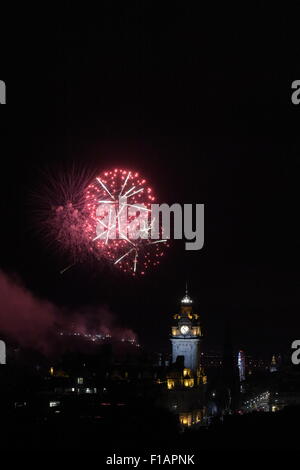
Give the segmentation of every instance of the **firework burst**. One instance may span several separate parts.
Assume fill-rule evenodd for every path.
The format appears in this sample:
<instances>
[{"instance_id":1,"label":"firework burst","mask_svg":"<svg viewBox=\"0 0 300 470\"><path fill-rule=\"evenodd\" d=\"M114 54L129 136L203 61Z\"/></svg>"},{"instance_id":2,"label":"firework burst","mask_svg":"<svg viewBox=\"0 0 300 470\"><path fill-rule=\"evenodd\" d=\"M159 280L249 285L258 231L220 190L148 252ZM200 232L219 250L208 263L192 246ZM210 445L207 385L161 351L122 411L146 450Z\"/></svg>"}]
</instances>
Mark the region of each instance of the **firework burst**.
<instances>
[{"instance_id":1,"label":"firework burst","mask_svg":"<svg viewBox=\"0 0 300 470\"><path fill-rule=\"evenodd\" d=\"M47 178L47 183L38 197L40 202L39 221L44 235L49 243L53 244L70 257L70 264L60 272L62 273L79 262L88 262L93 259L101 263L108 262L127 273L143 275L149 267L159 265L165 249L168 245L167 241L162 239L152 241L150 235L153 221L151 221L151 205L155 200L152 188L148 185L147 181L136 172L117 168L103 172L96 177L86 170L76 171L73 167L71 171Z\"/></svg>"},{"instance_id":2,"label":"firework burst","mask_svg":"<svg viewBox=\"0 0 300 470\"><path fill-rule=\"evenodd\" d=\"M46 169L41 178L41 184L32 195L32 213L35 220L35 227L50 248L54 248L62 254L66 254L73 260L72 264L87 260L91 252L91 247L86 239L82 235L82 227L85 221L84 206L84 191L95 175L86 169L73 166L67 170L59 169L54 173Z\"/></svg>"},{"instance_id":3,"label":"firework burst","mask_svg":"<svg viewBox=\"0 0 300 470\"><path fill-rule=\"evenodd\" d=\"M99 253L125 272L144 274L149 267L158 265L164 253L164 249L167 244L163 239L154 241L150 239L151 227L151 205L155 200L152 189L144 178L136 172L117 168L101 173L87 188L85 194L85 212L91 215L86 219L85 230L87 237Z\"/></svg>"}]
</instances>

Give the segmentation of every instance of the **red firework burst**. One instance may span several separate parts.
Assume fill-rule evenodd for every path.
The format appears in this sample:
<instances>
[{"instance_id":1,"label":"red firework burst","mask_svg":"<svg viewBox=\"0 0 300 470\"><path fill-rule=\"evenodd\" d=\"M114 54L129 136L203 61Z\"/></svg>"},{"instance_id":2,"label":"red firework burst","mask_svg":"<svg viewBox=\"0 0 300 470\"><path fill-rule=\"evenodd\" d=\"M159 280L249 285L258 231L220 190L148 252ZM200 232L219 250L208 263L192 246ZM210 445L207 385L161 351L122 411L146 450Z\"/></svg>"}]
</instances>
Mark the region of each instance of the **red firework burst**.
<instances>
[{"instance_id":1,"label":"red firework burst","mask_svg":"<svg viewBox=\"0 0 300 470\"><path fill-rule=\"evenodd\" d=\"M153 241L150 237L152 225L151 218L151 205L155 200L152 189L144 178L136 172L117 168L102 172L88 187L85 193L85 213L89 215L85 224L84 231L93 246L93 250L105 257L125 272L144 274L149 267L158 265L164 253L164 246L167 246L166 240L159 240Z\"/></svg>"},{"instance_id":2,"label":"red firework burst","mask_svg":"<svg viewBox=\"0 0 300 470\"><path fill-rule=\"evenodd\" d=\"M144 178L136 172L117 168L105 171L95 178L89 172L83 171L77 172L74 168L67 175L64 173L48 179L47 184L39 197L40 203L39 220L42 224L44 234L50 243L55 242L62 252L67 252L71 257L72 265L81 262L86 262L93 258L98 262L108 261L123 271L134 275L139 274L143 275L149 267L159 265L164 252L165 247L169 246L165 239L151 240L151 205L155 200L152 189Z\"/></svg>"}]
</instances>

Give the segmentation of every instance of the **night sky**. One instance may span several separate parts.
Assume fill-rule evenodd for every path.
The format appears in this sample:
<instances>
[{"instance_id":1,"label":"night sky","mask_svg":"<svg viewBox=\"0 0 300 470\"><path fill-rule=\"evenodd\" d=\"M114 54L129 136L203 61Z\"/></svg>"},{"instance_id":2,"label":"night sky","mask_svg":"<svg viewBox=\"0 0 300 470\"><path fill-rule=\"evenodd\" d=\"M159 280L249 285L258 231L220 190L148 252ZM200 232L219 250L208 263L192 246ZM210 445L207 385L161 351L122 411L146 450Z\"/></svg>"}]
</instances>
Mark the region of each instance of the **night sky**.
<instances>
[{"instance_id":1,"label":"night sky","mask_svg":"<svg viewBox=\"0 0 300 470\"><path fill-rule=\"evenodd\" d=\"M228 5L217 12L199 11L187 5L171 3L162 10L150 2L124 3L120 10L110 2L104 2L96 14L83 15L75 20L71 3L57 12L51 11L39 21L20 21L19 32L2 62L0 78L7 82L8 105L1 109L1 225L0 266L5 272L18 276L31 292L60 306L104 305L117 315L119 324L134 330L148 350L167 350L171 314L177 312L187 279L196 310L201 314L206 348L222 349L225 324L230 322L234 346L250 353L265 354L289 350L291 342L300 336L299 252L299 133L300 107L293 106L290 99L292 81L300 78L296 36L297 18L293 13L260 2L249 10L231 11ZM198 252L186 252L182 241L175 241L158 269L153 268L145 277L132 279L116 270L86 265L75 266L63 275L59 273L67 261L47 246L35 230L32 195L45 168L68 167L72 162L99 170L117 166L137 169L152 183L160 202L205 203L205 246Z\"/></svg>"}]
</instances>

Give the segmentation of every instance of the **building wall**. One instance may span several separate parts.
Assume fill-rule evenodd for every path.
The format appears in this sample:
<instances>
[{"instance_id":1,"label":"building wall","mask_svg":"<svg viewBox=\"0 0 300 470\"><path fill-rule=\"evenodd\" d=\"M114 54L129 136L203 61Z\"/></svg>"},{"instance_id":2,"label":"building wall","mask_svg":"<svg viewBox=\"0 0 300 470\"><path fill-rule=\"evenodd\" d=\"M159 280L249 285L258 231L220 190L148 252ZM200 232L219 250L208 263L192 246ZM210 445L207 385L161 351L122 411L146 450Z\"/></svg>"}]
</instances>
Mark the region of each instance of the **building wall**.
<instances>
[{"instance_id":1,"label":"building wall","mask_svg":"<svg viewBox=\"0 0 300 470\"><path fill-rule=\"evenodd\" d=\"M200 355L199 347L199 343L200 343L199 339L190 338L182 339L177 338L171 339L172 345L172 362L175 363L178 356L184 356L184 367L188 368L194 371L198 368L199 364L199 353Z\"/></svg>"}]
</instances>

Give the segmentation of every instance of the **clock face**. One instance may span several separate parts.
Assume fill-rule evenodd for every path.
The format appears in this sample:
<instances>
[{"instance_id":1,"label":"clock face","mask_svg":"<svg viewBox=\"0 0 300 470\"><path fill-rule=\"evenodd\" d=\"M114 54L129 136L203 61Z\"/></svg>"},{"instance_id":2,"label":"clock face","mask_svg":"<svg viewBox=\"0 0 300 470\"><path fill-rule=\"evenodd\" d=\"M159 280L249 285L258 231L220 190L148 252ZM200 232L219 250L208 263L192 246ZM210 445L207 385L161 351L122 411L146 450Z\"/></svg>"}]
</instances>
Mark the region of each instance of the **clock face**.
<instances>
[{"instance_id":1,"label":"clock face","mask_svg":"<svg viewBox=\"0 0 300 470\"><path fill-rule=\"evenodd\" d=\"M186 334L187 334L189 330L189 326L187 325L182 325L180 329L181 334L185 335Z\"/></svg>"}]
</instances>

